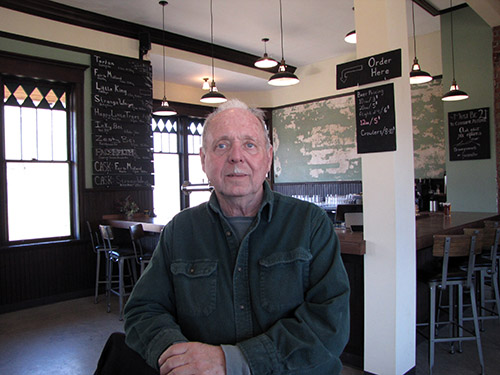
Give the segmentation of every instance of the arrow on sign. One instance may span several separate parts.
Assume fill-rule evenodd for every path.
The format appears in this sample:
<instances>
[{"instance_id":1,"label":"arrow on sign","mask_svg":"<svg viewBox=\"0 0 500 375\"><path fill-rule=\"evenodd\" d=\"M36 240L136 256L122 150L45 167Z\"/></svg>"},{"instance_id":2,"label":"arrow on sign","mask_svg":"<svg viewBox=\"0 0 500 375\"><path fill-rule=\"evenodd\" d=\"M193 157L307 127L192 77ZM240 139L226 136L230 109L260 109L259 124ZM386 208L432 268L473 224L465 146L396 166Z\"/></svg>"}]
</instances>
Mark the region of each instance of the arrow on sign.
<instances>
[{"instance_id":1,"label":"arrow on sign","mask_svg":"<svg viewBox=\"0 0 500 375\"><path fill-rule=\"evenodd\" d=\"M340 80L344 83L346 82L348 78L348 74L351 74L355 72L362 71L363 69L363 65L359 65L348 68L347 68L341 71L341 75Z\"/></svg>"}]
</instances>

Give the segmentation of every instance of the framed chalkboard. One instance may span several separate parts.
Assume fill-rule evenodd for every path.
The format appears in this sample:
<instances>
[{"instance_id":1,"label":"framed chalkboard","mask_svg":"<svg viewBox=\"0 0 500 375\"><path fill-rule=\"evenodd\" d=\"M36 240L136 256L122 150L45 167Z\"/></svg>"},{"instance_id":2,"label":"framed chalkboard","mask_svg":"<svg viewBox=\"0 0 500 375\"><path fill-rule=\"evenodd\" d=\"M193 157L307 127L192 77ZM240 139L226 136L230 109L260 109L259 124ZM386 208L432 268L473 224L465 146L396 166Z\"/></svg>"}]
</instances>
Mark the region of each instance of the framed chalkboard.
<instances>
[{"instance_id":1,"label":"framed chalkboard","mask_svg":"<svg viewBox=\"0 0 500 375\"><path fill-rule=\"evenodd\" d=\"M111 55L96 55L92 56L91 68L92 72L92 131L93 153L93 187L151 187L153 183L153 176L152 151L153 145L151 123L152 101L152 72L150 62Z\"/></svg>"},{"instance_id":2,"label":"framed chalkboard","mask_svg":"<svg viewBox=\"0 0 500 375\"><path fill-rule=\"evenodd\" d=\"M393 83L355 91L356 127L357 152L362 153L383 152L396 150L396 133L394 103L394 87Z\"/></svg>"},{"instance_id":3,"label":"framed chalkboard","mask_svg":"<svg viewBox=\"0 0 500 375\"><path fill-rule=\"evenodd\" d=\"M473 109L448 113L449 145L450 161L486 159L490 159L490 142L489 119L489 108L483 108Z\"/></svg>"}]
</instances>

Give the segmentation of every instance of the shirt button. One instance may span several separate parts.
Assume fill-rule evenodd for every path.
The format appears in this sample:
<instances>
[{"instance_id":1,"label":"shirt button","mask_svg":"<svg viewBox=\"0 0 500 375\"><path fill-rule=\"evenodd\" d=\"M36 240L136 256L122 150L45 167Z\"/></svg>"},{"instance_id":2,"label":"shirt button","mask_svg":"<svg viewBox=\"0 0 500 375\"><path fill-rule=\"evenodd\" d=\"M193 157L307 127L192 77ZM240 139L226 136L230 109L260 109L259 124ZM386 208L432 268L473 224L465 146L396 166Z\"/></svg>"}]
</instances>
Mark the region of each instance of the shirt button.
<instances>
[{"instance_id":1,"label":"shirt button","mask_svg":"<svg viewBox=\"0 0 500 375\"><path fill-rule=\"evenodd\" d=\"M244 310L245 308L245 306L243 305L241 305L239 306L240 310Z\"/></svg>"},{"instance_id":2,"label":"shirt button","mask_svg":"<svg viewBox=\"0 0 500 375\"><path fill-rule=\"evenodd\" d=\"M243 268L239 267L237 268L238 272L241 272L243 270L241 269Z\"/></svg>"},{"instance_id":3,"label":"shirt button","mask_svg":"<svg viewBox=\"0 0 500 375\"><path fill-rule=\"evenodd\" d=\"M227 231L226 234L227 237L229 237L233 234L229 231Z\"/></svg>"},{"instance_id":4,"label":"shirt button","mask_svg":"<svg viewBox=\"0 0 500 375\"><path fill-rule=\"evenodd\" d=\"M194 268L192 268L188 271L192 274L194 273Z\"/></svg>"}]
</instances>

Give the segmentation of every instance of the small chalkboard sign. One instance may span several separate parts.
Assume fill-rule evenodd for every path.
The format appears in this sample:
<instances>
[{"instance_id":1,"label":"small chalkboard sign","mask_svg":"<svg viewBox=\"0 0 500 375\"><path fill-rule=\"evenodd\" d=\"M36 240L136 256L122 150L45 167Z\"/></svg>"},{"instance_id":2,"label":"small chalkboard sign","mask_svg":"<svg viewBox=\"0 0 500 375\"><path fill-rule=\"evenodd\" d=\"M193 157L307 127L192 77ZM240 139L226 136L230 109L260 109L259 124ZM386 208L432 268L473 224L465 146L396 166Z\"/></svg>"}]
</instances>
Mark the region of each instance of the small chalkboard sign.
<instances>
[{"instance_id":1,"label":"small chalkboard sign","mask_svg":"<svg viewBox=\"0 0 500 375\"><path fill-rule=\"evenodd\" d=\"M396 133L394 103L394 85L388 84L355 91L356 125L357 153L366 153L392 151L396 151Z\"/></svg>"},{"instance_id":2,"label":"small chalkboard sign","mask_svg":"<svg viewBox=\"0 0 500 375\"><path fill-rule=\"evenodd\" d=\"M152 74L150 62L106 54L96 54L91 56L92 90L92 135L93 157L93 187L151 187L153 183L153 176L152 152L153 144L151 124L152 100Z\"/></svg>"},{"instance_id":3,"label":"small chalkboard sign","mask_svg":"<svg viewBox=\"0 0 500 375\"><path fill-rule=\"evenodd\" d=\"M337 65L337 89L341 89L385 80L401 76L401 49L397 49L372 56Z\"/></svg>"},{"instance_id":4,"label":"small chalkboard sign","mask_svg":"<svg viewBox=\"0 0 500 375\"><path fill-rule=\"evenodd\" d=\"M490 141L489 118L489 108L485 108L473 109L448 113L449 139L449 149L450 161L486 159L490 159Z\"/></svg>"}]
</instances>

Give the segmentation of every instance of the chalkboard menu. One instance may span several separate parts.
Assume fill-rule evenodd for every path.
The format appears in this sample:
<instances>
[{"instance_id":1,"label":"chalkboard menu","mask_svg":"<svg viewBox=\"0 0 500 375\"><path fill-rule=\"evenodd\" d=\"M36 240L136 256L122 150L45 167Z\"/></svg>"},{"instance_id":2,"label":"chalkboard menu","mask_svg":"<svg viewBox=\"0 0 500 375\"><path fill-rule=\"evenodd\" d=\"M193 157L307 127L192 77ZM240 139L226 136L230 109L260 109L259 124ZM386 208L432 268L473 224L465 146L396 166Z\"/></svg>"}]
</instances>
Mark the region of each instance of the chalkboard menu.
<instances>
[{"instance_id":1,"label":"chalkboard menu","mask_svg":"<svg viewBox=\"0 0 500 375\"><path fill-rule=\"evenodd\" d=\"M451 161L463 160L490 159L490 142L489 119L489 108L480 108L448 113L449 139L450 145L449 149Z\"/></svg>"},{"instance_id":2,"label":"chalkboard menu","mask_svg":"<svg viewBox=\"0 0 500 375\"><path fill-rule=\"evenodd\" d=\"M384 85L355 91L356 127L357 153L366 153L392 151L396 150L396 134L394 104L394 85L392 83Z\"/></svg>"},{"instance_id":3,"label":"chalkboard menu","mask_svg":"<svg viewBox=\"0 0 500 375\"><path fill-rule=\"evenodd\" d=\"M92 131L93 153L93 187L150 187L153 183L153 176L152 151L153 145L151 123L152 101L152 71L150 62L116 56L108 55L93 55L91 64L92 74Z\"/></svg>"}]
</instances>

